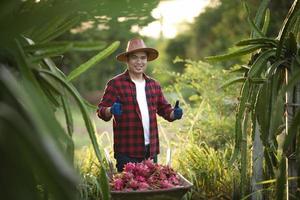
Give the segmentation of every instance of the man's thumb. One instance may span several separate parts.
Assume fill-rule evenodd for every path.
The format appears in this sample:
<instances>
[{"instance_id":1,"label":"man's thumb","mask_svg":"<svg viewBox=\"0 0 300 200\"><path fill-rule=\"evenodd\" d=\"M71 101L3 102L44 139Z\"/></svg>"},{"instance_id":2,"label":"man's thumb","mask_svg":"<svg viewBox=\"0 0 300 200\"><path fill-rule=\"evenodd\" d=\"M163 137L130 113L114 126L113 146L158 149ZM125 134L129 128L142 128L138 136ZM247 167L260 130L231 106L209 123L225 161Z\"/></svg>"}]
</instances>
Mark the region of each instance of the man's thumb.
<instances>
[{"instance_id":1,"label":"man's thumb","mask_svg":"<svg viewBox=\"0 0 300 200\"><path fill-rule=\"evenodd\" d=\"M118 103L120 103L120 98L121 97L117 96L116 101Z\"/></svg>"},{"instance_id":2,"label":"man's thumb","mask_svg":"<svg viewBox=\"0 0 300 200\"><path fill-rule=\"evenodd\" d=\"M175 104L175 108L178 108L179 106L179 100L177 100Z\"/></svg>"}]
</instances>

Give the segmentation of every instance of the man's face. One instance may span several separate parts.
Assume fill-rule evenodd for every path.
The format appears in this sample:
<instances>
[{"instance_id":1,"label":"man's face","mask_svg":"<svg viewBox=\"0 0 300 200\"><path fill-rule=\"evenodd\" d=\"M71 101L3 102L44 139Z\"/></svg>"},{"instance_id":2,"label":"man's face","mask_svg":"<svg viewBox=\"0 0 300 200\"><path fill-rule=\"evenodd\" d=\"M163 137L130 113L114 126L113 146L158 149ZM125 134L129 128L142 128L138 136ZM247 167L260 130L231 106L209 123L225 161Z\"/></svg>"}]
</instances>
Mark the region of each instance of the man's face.
<instances>
[{"instance_id":1,"label":"man's face","mask_svg":"<svg viewBox=\"0 0 300 200\"><path fill-rule=\"evenodd\" d=\"M129 72L136 75L141 74L146 70L147 64L147 56L146 52L135 52L128 55L128 59L127 63Z\"/></svg>"}]
</instances>

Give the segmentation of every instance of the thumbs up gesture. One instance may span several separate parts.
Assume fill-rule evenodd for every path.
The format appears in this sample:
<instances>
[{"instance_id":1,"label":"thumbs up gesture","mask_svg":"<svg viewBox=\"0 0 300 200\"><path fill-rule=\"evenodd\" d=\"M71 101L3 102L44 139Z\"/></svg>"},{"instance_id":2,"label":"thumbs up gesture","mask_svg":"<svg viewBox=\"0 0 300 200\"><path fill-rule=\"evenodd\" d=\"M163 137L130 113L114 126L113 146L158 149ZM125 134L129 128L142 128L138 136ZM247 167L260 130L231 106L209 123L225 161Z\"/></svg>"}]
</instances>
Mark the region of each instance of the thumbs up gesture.
<instances>
[{"instance_id":1,"label":"thumbs up gesture","mask_svg":"<svg viewBox=\"0 0 300 200\"><path fill-rule=\"evenodd\" d=\"M110 110L113 115L115 115L120 116L122 113L122 105L120 101L120 99L118 96L116 102L112 105Z\"/></svg>"},{"instance_id":2,"label":"thumbs up gesture","mask_svg":"<svg viewBox=\"0 0 300 200\"><path fill-rule=\"evenodd\" d=\"M183 114L183 110L179 107L179 100L177 100L175 104L173 112L174 112L174 119L181 119Z\"/></svg>"}]
</instances>

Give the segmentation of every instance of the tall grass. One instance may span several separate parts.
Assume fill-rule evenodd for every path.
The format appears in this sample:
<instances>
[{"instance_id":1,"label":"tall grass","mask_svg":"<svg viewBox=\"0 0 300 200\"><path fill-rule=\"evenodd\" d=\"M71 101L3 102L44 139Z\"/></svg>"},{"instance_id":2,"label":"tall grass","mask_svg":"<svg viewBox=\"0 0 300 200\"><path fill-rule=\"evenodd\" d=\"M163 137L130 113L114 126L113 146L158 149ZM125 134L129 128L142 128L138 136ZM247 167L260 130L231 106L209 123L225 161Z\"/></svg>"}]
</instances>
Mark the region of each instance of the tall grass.
<instances>
[{"instance_id":1,"label":"tall grass","mask_svg":"<svg viewBox=\"0 0 300 200\"><path fill-rule=\"evenodd\" d=\"M185 146L185 150L180 152L180 158L175 166L178 166L178 170L191 180L194 184L194 188L192 194L192 199L232 199L233 190L234 182L239 176L239 172L237 166L232 167L229 163L229 161L233 148L229 146L225 148L221 151L218 151L208 146L204 143L197 145L191 143Z\"/></svg>"}]
</instances>

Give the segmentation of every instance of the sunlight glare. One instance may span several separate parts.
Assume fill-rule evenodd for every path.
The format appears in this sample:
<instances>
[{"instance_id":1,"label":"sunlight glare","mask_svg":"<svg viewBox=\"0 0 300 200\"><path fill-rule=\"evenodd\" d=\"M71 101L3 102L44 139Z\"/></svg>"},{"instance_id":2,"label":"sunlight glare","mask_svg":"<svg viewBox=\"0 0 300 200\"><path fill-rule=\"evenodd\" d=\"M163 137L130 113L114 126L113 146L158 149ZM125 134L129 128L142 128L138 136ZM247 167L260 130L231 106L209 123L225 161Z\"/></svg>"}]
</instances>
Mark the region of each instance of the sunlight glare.
<instances>
[{"instance_id":1,"label":"sunlight glare","mask_svg":"<svg viewBox=\"0 0 300 200\"><path fill-rule=\"evenodd\" d=\"M186 22L193 22L194 17L198 16L210 2L209 0L169 0L165 1L161 1L158 6L158 7L153 10L151 14L157 21L152 22L147 26L138 32L142 35L157 38L162 34L165 38L174 38L178 34L178 30L181 23Z\"/></svg>"}]
</instances>

